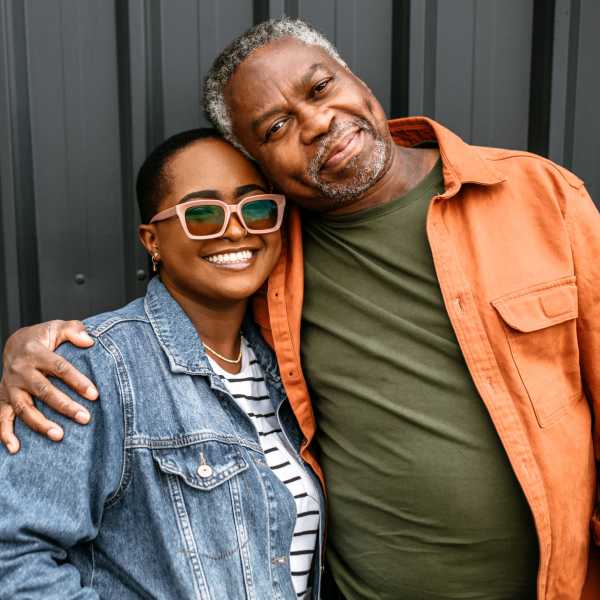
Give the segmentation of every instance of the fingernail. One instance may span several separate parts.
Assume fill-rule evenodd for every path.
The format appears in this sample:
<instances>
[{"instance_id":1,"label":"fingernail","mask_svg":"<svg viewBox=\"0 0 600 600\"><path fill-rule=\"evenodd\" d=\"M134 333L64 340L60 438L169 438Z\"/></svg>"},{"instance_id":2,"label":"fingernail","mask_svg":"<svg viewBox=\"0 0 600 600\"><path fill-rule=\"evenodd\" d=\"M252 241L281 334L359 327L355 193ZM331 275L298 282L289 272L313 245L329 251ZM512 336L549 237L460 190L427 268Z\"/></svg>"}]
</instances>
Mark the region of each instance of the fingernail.
<instances>
[{"instance_id":1,"label":"fingernail","mask_svg":"<svg viewBox=\"0 0 600 600\"><path fill-rule=\"evenodd\" d=\"M98 393L95 387L91 386L85 390L84 395L87 399L92 400L93 400L97 399L98 395Z\"/></svg>"},{"instance_id":2,"label":"fingernail","mask_svg":"<svg viewBox=\"0 0 600 600\"><path fill-rule=\"evenodd\" d=\"M93 340L91 336L86 332L81 332L80 334L80 338L84 341L88 343L93 343Z\"/></svg>"},{"instance_id":3,"label":"fingernail","mask_svg":"<svg viewBox=\"0 0 600 600\"><path fill-rule=\"evenodd\" d=\"M63 433L61 429L57 428L50 428L52 429L48 430L47 435L52 441L59 441L63 438Z\"/></svg>"},{"instance_id":4,"label":"fingernail","mask_svg":"<svg viewBox=\"0 0 600 600\"><path fill-rule=\"evenodd\" d=\"M82 424L86 424L89 422L90 418L90 414L86 411L78 411L75 415L75 419L78 423Z\"/></svg>"},{"instance_id":5,"label":"fingernail","mask_svg":"<svg viewBox=\"0 0 600 600\"><path fill-rule=\"evenodd\" d=\"M7 446L9 453L14 454L18 451L18 446L16 443L12 442L9 442Z\"/></svg>"}]
</instances>

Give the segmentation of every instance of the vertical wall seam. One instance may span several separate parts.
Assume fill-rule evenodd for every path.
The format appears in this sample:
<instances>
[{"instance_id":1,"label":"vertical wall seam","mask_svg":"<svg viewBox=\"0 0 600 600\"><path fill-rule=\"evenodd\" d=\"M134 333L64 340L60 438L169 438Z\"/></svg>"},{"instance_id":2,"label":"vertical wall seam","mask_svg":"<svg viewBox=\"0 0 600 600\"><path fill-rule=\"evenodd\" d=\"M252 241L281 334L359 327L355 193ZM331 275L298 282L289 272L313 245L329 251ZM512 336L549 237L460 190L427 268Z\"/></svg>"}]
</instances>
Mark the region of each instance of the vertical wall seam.
<instances>
[{"instance_id":1,"label":"vertical wall seam","mask_svg":"<svg viewBox=\"0 0 600 600\"><path fill-rule=\"evenodd\" d=\"M423 103L424 113L429 116L435 118L436 112L437 48L437 19L438 7L437 0L426 0L425 17L425 29L424 42L425 46L424 55L423 99Z\"/></svg>"},{"instance_id":2,"label":"vertical wall seam","mask_svg":"<svg viewBox=\"0 0 600 600\"><path fill-rule=\"evenodd\" d=\"M135 208L133 202L134 188L133 181L134 177L133 168L133 123L131 91L131 68L130 47L131 43L129 11L129 3L121 0L114 0L114 12L116 32L117 61L119 140L121 176L122 218L122 234L124 238L124 288L127 300L133 299L136 295L136 283L133 278L136 270L136 262L135 241L132 237L135 220Z\"/></svg>"},{"instance_id":3,"label":"vertical wall seam","mask_svg":"<svg viewBox=\"0 0 600 600\"><path fill-rule=\"evenodd\" d=\"M162 56L163 50L161 28L161 14L162 2L158 1L144 3L145 30L144 32L146 69L146 80L148 84L146 90L146 108L147 154L163 140L164 134L163 90L162 81Z\"/></svg>"},{"instance_id":4,"label":"vertical wall seam","mask_svg":"<svg viewBox=\"0 0 600 600\"><path fill-rule=\"evenodd\" d=\"M475 70L476 60L475 58L477 50L477 30L478 8L477 2L473 2L472 27L471 58L471 70L470 93L469 129L469 134L468 139L473 140L475 129L475 108L477 77L476 68Z\"/></svg>"},{"instance_id":5,"label":"vertical wall seam","mask_svg":"<svg viewBox=\"0 0 600 600\"><path fill-rule=\"evenodd\" d=\"M556 0L535 0L532 24L532 45L531 54L528 147L530 151L547 156L549 152L552 86L552 68L554 56L554 29L556 9Z\"/></svg>"},{"instance_id":6,"label":"vertical wall seam","mask_svg":"<svg viewBox=\"0 0 600 600\"><path fill-rule=\"evenodd\" d=\"M14 191L15 218L16 224L17 268L19 275L19 294L20 326L37 322L41 319L41 300L40 296L38 242L35 204L31 120L27 39L25 6L19 2L6 4L8 70L7 75L9 109L11 120L9 127L11 142Z\"/></svg>"},{"instance_id":7,"label":"vertical wall seam","mask_svg":"<svg viewBox=\"0 0 600 600\"><path fill-rule=\"evenodd\" d=\"M409 111L409 93L410 49L411 38L410 25L410 0L396 0L392 5L392 26L391 95L391 117L400 117L407 116Z\"/></svg>"},{"instance_id":8,"label":"vertical wall seam","mask_svg":"<svg viewBox=\"0 0 600 600\"><path fill-rule=\"evenodd\" d=\"M255 25L261 22L268 20L269 16L269 11L268 0L253 0L253 24Z\"/></svg>"},{"instance_id":9,"label":"vertical wall seam","mask_svg":"<svg viewBox=\"0 0 600 600\"><path fill-rule=\"evenodd\" d=\"M294 18L298 18L299 14L299 0L285 0L285 12L287 16Z\"/></svg>"},{"instance_id":10,"label":"vertical wall seam","mask_svg":"<svg viewBox=\"0 0 600 600\"><path fill-rule=\"evenodd\" d=\"M575 111L577 100L577 87L579 55L581 0L571 0L571 9L569 33L568 65L567 86L567 96L565 117L564 165L568 168L572 168L574 149Z\"/></svg>"}]
</instances>

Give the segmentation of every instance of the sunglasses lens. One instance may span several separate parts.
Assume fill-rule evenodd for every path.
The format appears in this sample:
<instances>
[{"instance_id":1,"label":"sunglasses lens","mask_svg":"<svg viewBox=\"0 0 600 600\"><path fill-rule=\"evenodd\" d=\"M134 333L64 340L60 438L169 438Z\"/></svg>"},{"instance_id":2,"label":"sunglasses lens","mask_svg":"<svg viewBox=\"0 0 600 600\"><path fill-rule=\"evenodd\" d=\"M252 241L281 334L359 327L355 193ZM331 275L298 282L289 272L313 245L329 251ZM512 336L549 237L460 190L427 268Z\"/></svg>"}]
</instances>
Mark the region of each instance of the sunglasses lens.
<instances>
[{"instance_id":1,"label":"sunglasses lens","mask_svg":"<svg viewBox=\"0 0 600 600\"><path fill-rule=\"evenodd\" d=\"M247 227L253 230L266 230L271 229L276 226L278 218L278 206L275 201L268 199L262 199L251 201L243 205L242 210L242 215Z\"/></svg>"},{"instance_id":2,"label":"sunglasses lens","mask_svg":"<svg viewBox=\"0 0 600 600\"><path fill-rule=\"evenodd\" d=\"M225 216L223 208L217 205L200 205L188 208L185 213L185 220L190 234L200 236L212 235L218 233L222 228Z\"/></svg>"}]
</instances>

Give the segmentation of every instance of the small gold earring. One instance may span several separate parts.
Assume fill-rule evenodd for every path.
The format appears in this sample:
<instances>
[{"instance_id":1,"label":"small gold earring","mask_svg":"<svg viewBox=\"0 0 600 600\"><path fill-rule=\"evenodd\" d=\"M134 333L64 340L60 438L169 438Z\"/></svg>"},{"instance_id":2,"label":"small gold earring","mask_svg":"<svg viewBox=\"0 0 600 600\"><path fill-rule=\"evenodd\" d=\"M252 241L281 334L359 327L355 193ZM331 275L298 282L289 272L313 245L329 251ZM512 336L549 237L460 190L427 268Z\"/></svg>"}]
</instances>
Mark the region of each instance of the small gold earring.
<instances>
[{"instance_id":1,"label":"small gold earring","mask_svg":"<svg viewBox=\"0 0 600 600\"><path fill-rule=\"evenodd\" d=\"M151 256L153 272L157 272L160 259L160 256L158 252L154 252Z\"/></svg>"}]
</instances>

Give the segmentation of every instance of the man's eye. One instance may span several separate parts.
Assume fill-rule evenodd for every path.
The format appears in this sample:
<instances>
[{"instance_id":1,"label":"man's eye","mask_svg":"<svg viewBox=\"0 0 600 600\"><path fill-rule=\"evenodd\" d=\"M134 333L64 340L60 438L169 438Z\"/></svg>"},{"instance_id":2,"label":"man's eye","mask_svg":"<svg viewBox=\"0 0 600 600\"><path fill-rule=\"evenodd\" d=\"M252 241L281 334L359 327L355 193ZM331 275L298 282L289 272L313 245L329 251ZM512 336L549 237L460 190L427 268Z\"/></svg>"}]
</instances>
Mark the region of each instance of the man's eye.
<instances>
[{"instance_id":1,"label":"man's eye","mask_svg":"<svg viewBox=\"0 0 600 600\"><path fill-rule=\"evenodd\" d=\"M317 95L323 92L329 84L331 82L332 78L328 78L318 82L313 88L313 94Z\"/></svg>"},{"instance_id":2,"label":"man's eye","mask_svg":"<svg viewBox=\"0 0 600 600\"><path fill-rule=\"evenodd\" d=\"M285 124L285 120L281 120L277 121L268 129L265 137L267 140L275 134L280 130L282 129Z\"/></svg>"}]
</instances>

